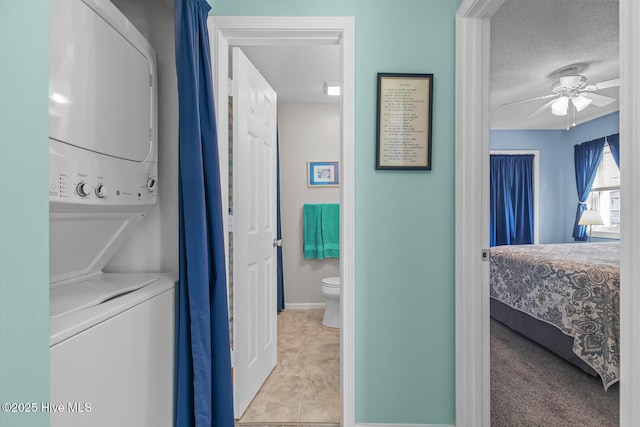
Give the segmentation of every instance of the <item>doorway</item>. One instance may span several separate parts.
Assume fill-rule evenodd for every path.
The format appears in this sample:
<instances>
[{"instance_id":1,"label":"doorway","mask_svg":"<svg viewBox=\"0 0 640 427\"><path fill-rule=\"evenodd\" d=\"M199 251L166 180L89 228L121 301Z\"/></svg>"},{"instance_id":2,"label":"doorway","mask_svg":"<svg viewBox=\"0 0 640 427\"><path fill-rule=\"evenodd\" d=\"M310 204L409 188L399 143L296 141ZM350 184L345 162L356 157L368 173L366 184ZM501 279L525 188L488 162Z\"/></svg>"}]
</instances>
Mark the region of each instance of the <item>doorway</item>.
<instances>
[{"instance_id":1,"label":"doorway","mask_svg":"<svg viewBox=\"0 0 640 427\"><path fill-rule=\"evenodd\" d=\"M341 98L341 150L342 172L341 197L341 252L340 273L342 280L341 306L342 324L340 335L340 359L342 407L342 425L355 425L354 382L354 221L354 66L354 54L353 49L354 37L353 18L347 17L323 18L315 17L210 17L208 22L210 34L214 75L214 93L227 93L228 89L229 50L234 46L241 46L301 44L331 44L340 46L341 79L343 90ZM228 106L225 97L217 97L216 102L216 109L219 134L219 140L228 140ZM220 156L221 166L226 167L228 157L223 151ZM223 192L223 202L228 201L228 193ZM228 186L223 181L222 186L225 190Z\"/></svg>"},{"instance_id":2,"label":"doorway","mask_svg":"<svg viewBox=\"0 0 640 427\"><path fill-rule=\"evenodd\" d=\"M482 248L488 247L488 196L489 106L489 58L490 18L505 0L464 0L458 10L456 21L457 56L456 167L457 180L456 203L457 208L456 237L456 425L490 425L489 394L489 320L488 293L489 275L488 262L483 262ZM639 106L632 101L639 89L634 77L640 72L640 65L637 59L640 42L635 33L634 20L640 19L640 7L632 2L620 2L620 56L621 60L620 131L626 141L633 142L640 133L640 127L632 118L637 117ZM623 326L637 324L639 315L633 311L634 303L640 300L640 292L631 285L640 275L640 269L634 261L640 255L640 225L626 224L621 249L621 322ZM621 370L627 373L621 384L620 425L634 425L640 417L640 409L634 403L640 395L640 375L631 362L639 357L640 349L630 326L621 330ZM640 182L639 168L621 168L621 177L629 204L623 207L622 215L632 219ZM630 142L621 148L621 157L630 163L640 161L640 149ZM470 213L481 212L477 218Z\"/></svg>"}]
</instances>

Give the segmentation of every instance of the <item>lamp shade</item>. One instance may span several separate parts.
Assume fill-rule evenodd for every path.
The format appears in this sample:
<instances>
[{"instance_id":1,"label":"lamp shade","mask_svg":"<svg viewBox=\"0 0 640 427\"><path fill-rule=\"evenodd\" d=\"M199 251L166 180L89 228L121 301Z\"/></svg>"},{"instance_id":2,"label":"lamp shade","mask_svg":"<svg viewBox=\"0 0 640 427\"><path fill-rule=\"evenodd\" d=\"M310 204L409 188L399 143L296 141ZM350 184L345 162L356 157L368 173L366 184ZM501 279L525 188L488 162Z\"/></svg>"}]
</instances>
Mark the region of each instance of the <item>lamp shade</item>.
<instances>
[{"instance_id":1,"label":"lamp shade","mask_svg":"<svg viewBox=\"0 0 640 427\"><path fill-rule=\"evenodd\" d=\"M578 112L582 111L586 107L591 104L592 100L582 95L579 95L573 98L572 97L572 102Z\"/></svg>"},{"instance_id":2,"label":"lamp shade","mask_svg":"<svg viewBox=\"0 0 640 427\"><path fill-rule=\"evenodd\" d=\"M593 210L585 210L582 214L580 219L578 223L580 225L603 225L604 223L599 211Z\"/></svg>"},{"instance_id":3,"label":"lamp shade","mask_svg":"<svg viewBox=\"0 0 640 427\"><path fill-rule=\"evenodd\" d=\"M562 96L558 98L551 104L552 114L560 116L565 116L567 113L569 102L569 98L566 96Z\"/></svg>"}]
</instances>

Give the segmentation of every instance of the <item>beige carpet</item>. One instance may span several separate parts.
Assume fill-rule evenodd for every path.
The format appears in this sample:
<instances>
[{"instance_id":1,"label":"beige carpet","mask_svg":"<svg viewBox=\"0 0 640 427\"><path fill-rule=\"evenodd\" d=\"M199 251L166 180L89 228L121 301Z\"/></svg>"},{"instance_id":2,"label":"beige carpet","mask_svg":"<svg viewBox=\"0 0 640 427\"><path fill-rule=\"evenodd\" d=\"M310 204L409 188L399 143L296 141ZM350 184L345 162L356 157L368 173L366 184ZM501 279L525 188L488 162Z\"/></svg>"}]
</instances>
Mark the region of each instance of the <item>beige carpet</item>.
<instances>
[{"instance_id":1,"label":"beige carpet","mask_svg":"<svg viewBox=\"0 0 640 427\"><path fill-rule=\"evenodd\" d=\"M540 346L492 319L491 324L491 427L534 426L554 427L565 426L595 426L599 427L618 426L619 414L619 384L612 385L605 393L600 377L592 377Z\"/></svg>"}]
</instances>

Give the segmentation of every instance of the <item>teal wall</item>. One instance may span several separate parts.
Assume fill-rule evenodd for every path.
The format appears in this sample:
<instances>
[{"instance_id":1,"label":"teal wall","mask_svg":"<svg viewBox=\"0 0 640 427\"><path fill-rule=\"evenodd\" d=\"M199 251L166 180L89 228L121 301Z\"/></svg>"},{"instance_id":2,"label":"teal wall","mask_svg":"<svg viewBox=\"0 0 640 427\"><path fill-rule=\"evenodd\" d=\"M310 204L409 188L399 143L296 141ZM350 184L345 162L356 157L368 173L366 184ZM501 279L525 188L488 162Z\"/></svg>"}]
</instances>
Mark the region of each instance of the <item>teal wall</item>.
<instances>
[{"instance_id":1,"label":"teal wall","mask_svg":"<svg viewBox=\"0 0 640 427\"><path fill-rule=\"evenodd\" d=\"M577 205L577 200L574 161L574 145L616 133L619 129L619 114L616 112L574 127L569 130L492 130L490 134L490 149L538 149L540 154L539 161L540 172L539 183L539 233L540 243L560 243L573 241L572 234Z\"/></svg>"},{"instance_id":2,"label":"teal wall","mask_svg":"<svg viewBox=\"0 0 640 427\"><path fill-rule=\"evenodd\" d=\"M2 197L0 212L0 402L49 402L49 321L48 286L49 282L48 253L48 110L48 0L20 1L3 1L0 5L0 193ZM0 425L13 427L28 426L49 426L47 414L14 414L0 411Z\"/></svg>"},{"instance_id":3,"label":"teal wall","mask_svg":"<svg viewBox=\"0 0 640 427\"><path fill-rule=\"evenodd\" d=\"M390 423L453 424L455 411L454 252L454 152L455 0L309 0L304 2L288 0L211 0L214 15L260 15L355 16L356 249L356 420L362 423ZM45 402L49 400L48 321L48 222L47 171L48 0L35 0L28 2L0 1L0 169L3 200L11 200L0 209L0 401ZM433 170L428 172L374 171L376 72L434 73L433 149ZM0 425L21 426L48 426L46 414L13 415L0 413Z\"/></svg>"},{"instance_id":4,"label":"teal wall","mask_svg":"<svg viewBox=\"0 0 640 427\"><path fill-rule=\"evenodd\" d=\"M362 423L390 423L453 424L455 415L454 195L454 134L455 22L456 0L210 0L213 15L298 16L353 16L355 20L355 173L356 299L355 303L356 323L356 421ZM434 73L433 126L433 171L375 171L376 77L377 72Z\"/></svg>"}]
</instances>

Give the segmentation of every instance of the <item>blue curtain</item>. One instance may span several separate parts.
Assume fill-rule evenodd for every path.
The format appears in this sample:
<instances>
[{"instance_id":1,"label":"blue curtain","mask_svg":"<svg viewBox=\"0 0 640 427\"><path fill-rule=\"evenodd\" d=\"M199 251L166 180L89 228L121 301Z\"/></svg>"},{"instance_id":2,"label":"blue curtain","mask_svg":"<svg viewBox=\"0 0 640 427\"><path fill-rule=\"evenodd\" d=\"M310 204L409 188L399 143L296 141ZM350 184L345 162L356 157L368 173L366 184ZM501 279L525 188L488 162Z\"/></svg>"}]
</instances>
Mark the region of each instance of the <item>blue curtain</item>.
<instances>
[{"instance_id":1,"label":"blue curtain","mask_svg":"<svg viewBox=\"0 0 640 427\"><path fill-rule=\"evenodd\" d=\"M176 427L230 427L234 425L228 313L219 164L208 37L206 19L210 7L205 0L175 0L175 34L179 105L179 225L180 283L178 336L177 341L175 423Z\"/></svg>"},{"instance_id":2,"label":"blue curtain","mask_svg":"<svg viewBox=\"0 0 640 427\"><path fill-rule=\"evenodd\" d=\"M277 313L281 312L285 308L284 285L283 270L282 247L277 245ZM277 235L276 239L281 240L282 236L281 227L280 192L280 167L279 144L279 135L276 142L277 154Z\"/></svg>"},{"instance_id":3,"label":"blue curtain","mask_svg":"<svg viewBox=\"0 0 640 427\"><path fill-rule=\"evenodd\" d=\"M606 141L610 148L611 153L614 160L618 166L619 167L620 166L619 159L619 134L614 134L606 137Z\"/></svg>"},{"instance_id":4,"label":"blue curtain","mask_svg":"<svg viewBox=\"0 0 640 427\"><path fill-rule=\"evenodd\" d=\"M532 244L534 235L533 201L533 155L490 155L490 246L525 244Z\"/></svg>"},{"instance_id":5,"label":"blue curtain","mask_svg":"<svg viewBox=\"0 0 640 427\"><path fill-rule=\"evenodd\" d=\"M575 241L586 241L588 238L586 226L577 224L583 212L586 208L586 203L596 176L597 168L602 160L605 141L605 137L574 146L574 156L576 183L577 187L578 203L572 235Z\"/></svg>"}]
</instances>

